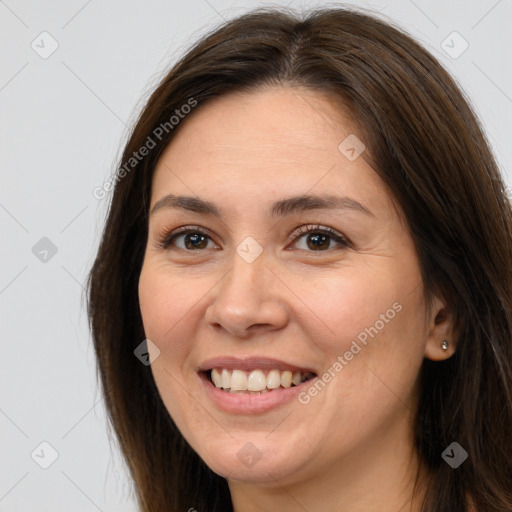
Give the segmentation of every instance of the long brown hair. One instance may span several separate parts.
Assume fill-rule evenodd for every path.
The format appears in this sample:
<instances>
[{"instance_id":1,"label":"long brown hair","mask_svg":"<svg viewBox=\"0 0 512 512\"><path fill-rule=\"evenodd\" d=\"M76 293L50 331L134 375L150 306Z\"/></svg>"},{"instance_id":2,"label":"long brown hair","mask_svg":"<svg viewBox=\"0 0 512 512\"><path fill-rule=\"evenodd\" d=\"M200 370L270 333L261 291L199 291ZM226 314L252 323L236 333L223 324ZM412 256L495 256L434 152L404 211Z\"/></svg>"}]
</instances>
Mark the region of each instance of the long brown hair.
<instances>
[{"instance_id":1,"label":"long brown hair","mask_svg":"<svg viewBox=\"0 0 512 512\"><path fill-rule=\"evenodd\" d=\"M159 156L186 118L175 124L169 120L188 103L197 110L210 98L267 85L296 85L330 93L341 100L360 128L371 164L403 209L418 254L427 299L439 293L454 310L461 331L454 356L440 363L425 359L419 377L421 388L415 426L416 448L423 463L430 469L422 512L469 511L468 496L479 512L512 512L512 212L502 177L479 122L464 95L443 67L402 29L360 10L341 8L316 9L303 17L283 8L260 8L223 24L202 38L163 78L143 109L124 149L98 253L88 277L88 312L102 387L110 420L134 481L142 512L184 511L192 508L217 512L233 510L226 480L210 470L182 437L159 396L150 368L134 357L134 350L145 338L138 301L138 284L148 233L148 213L152 175ZM470 454L468 460L454 470L440 456L454 440ZM144 157L130 160L151 139L151 148Z\"/></svg>"}]
</instances>

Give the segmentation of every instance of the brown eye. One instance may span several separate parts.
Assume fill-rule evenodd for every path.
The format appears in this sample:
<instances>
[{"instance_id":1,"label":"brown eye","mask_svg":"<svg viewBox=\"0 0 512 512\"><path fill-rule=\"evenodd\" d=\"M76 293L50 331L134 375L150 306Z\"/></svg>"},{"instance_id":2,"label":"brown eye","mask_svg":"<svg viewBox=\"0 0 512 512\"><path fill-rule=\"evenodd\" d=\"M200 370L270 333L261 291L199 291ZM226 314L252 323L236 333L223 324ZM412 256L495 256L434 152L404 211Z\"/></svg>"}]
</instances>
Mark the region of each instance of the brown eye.
<instances>
[{"instance_id":1,"label":"brown eye","mask_svg":"<svg viewBox=\"0 0 512 512\"><path fill-rule=\"evenodd\" d=\"M351 247L350 242L342 235L331 228L318 225L301 226L290 238L294 243L303 238L307 239L306 246L299 249L311 252L325 252L330 249L333 241L339 246L346 248ZM201 228L188 226L169 233L162 234L158 240L157 247L162 249L171 250L174 248L190 252L208 248L208 241L213 241L209 235ZM183 237L183 245L181 246L176 242Z\"/></svg>"},{"instance_id":2,"label":"brown eye","mask_svg":"<svg viewBox=\"0 0 512 512\"><path fill-rule=\"evenodd\" d=\"M200 248L198 249L206 248L207 242L207 238L205 235L198 233L189 233L179 236L184 236L184 244L187 249L195 249Z\"/></svg>"},{"instance_id":3,"label":"brown eye","mask_svg":"<svg viewBox=\"0 0 512 512\"><path fill-rule=\"evenodd\" d=\"M190 228L192 227L185 227L171 233L164 234L160 236L157 246L162 249L170 249L173 247L184 250L189 251L199 250L207 248L208 241L212 238L198 227ZM183 245L181 246L175 242L181 238L183 238Z\"/></svg>"},{"instance_id":4,"label":"brown eye","mask_svg":"<svg viewBox=\"0 0 512 512\"><path fill-rule=\"evenodd\" d=\"M317 225L310 225L308 226L301 226L295 234L291 237L294 242L302 238L306 237L306 249L315 252L326 252L330 247L331 240L333 240L339 245L343 247L350 247L350 244L346 238L329 227L324 227Z\"/></svg>"}]
</instances>

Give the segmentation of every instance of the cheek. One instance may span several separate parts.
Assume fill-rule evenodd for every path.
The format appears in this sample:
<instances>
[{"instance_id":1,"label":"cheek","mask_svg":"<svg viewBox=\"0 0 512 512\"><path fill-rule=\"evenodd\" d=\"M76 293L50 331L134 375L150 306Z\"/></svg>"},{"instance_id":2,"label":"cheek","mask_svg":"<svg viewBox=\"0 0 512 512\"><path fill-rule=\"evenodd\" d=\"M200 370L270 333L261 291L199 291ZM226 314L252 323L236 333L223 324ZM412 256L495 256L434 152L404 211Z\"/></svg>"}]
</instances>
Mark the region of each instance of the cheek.
<instances>
[{"instance_id":1,"label":"cheek","mask_svg":"<svg viewBox=\"0 0 512 512\"><path fill-rule=\"evenodd\" d=\"M197 287L190 286L189 281L181 279L167 268L151 263L144 265L140 274L138 291L141 314L146 337L158 346L160 351L159 356L151 363L151 369L155 383L166 408L181 430L187 425L184 419L188 413L200 416L200 410L195 410L195 403L191 402L185 385L186 375L183 374L183 367L191 351L194 325L198 325L197 310L194 306L198 300ZM187 413L183 409L183 403L191 410Z\"/></svg>"},{"instance_id":2,"label":"cheek","mask_svg":"<svg viewBox=\"0 0 512 512\"><path fill-rule=\"evenodd\" d=\"M322 325L321 334L313 336L315 348L322 353L323 365L322 372L319 377L324 383L309 387L301 397L301 403L313 411L320 424L323 417L324 436L331 440L325 445L331 448L334 443L345 447L346 437L356 442L385 425L389 425L408 410L403 404L410 404L416 379L423 360L425 339L422 330L424 324L422 293L422 287L414 288L407 276L397 280L395 273L387 275L383 272L379 274L352 275L320 284L318 293L314 293L308 303L322 322L317 321L316 325ZM322 299L324 293L330 300ZM330 456L326 447L326 457Z\"/></svg>"},{"instance_id":3,"label":"cheek","mask_svg":"<svg viewBox=\"0 0 512 512\"><path fill-rule=\"evenodd\" d=\"M178 358L174 357L181 353L189 344L187 333L197 321L194 305L198 300L197 287L177 277L175 272L171 273L167 270L149 265L145 265L142 269L139 281L139 303L146 337L158 345L162 355L174 354L169 360L174 361Z\"/></svg>"},{"instance_id":4,"label":"cheek","mask_svg":"<svg viewBox=\"0 0 512 512\"><path fill-rule=\"evenodd\" d=\"M308 297L307 302L310 312L309 318L314 319L316 323L324 334L315 338L317 344L322 344L325 352L335 356L349 349L351 342L358 339L363 341L368 329L377 324L377 330L382 331L389 326L393 319L399 316L397 302L401 303L402 298L401 287L399 283L395 283L380 270L379 273L363 272L341 273L339 277L332 275L316 282L313 288L304 289L300 295Z\"/></svg>"},{"instance_id":5,"label":"cheek","mask_svg":"<svg viewBox=\"0 0 512 512\"><path fill-rule=\"evenodd\" d=\"M373 272L369 266L365 272L345 273L342 278L322 280L306 295L311 314L307 318L315 318L315 325L319 326L319 332L313 332L304 322L302 327L311 336L316 347L323 355L324 369L337 377L331 378L324 374L327 380L336 380L341 386L336 388L341 393L355 397L362 396L375 388L385 387L379 383L379 378L394 388L410 387L414 381L419 367L423 359L426 340L424 309L422 287L418 285L419 274L415 272L401 272L397 265L385 270L382 266Z\"/></svg>"}]
</instances>

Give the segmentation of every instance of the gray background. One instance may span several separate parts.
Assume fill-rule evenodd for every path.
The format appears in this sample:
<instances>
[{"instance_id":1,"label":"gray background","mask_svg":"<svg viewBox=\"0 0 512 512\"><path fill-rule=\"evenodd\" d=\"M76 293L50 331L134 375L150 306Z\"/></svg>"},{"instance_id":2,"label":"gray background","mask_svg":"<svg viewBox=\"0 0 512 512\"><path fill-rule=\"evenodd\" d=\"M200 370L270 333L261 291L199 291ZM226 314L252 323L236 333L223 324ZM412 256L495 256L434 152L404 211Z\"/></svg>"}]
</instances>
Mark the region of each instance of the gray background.
<instances>
[{"instance_id":1,"label":"gray background","mask_svg":"<svg viewBox=\"0 0 512 512\"><path fill-rule=\"evenodd\" d=\"M208 28L258 5L290 5L298 10L327 2L230 2L226 0L152 1L141 2L84 0L43 2L9 0L0 2L0 140L1 176L0 199L0 313L2 334L0 368L0 512L35 511L136 511L130 481L115 442L109 443L103 401L96 383L94 358L82 296L84 280L97 248L109 197L98 201L91 192L109 178L130 124L161 75ZM417 0L382 1L350 3L376 9L405 28L446 65L467 93L481 119L507 181L511 185L512 144L510 139L512 122L512 0L435 1ZM456 30L470 46L460 55L464 42L456 36L445 39ZM57 42L56 52L47 55Z\"/></svg>"}]
</instances>

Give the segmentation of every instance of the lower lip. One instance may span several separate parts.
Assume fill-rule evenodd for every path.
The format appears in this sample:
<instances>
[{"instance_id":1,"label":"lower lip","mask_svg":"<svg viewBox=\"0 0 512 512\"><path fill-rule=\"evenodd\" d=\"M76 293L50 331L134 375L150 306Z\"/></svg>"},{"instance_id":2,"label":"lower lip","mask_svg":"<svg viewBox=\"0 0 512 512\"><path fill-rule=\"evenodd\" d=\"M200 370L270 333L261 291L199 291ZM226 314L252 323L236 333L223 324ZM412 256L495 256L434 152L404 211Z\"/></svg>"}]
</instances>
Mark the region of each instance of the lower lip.
<instances>
[{"instance_id":1,"label":"lower lip","mask_svg":"<svg viewBox=\"0 0 512 512\"><path fill-rule=\"evenodd\" d=\"M243 394L233 393L217 388L208 378L205 373L200 373L199 375L208 396L217 406L226 412L248 414L263 413L290 402L294 399L314 381L316 377L308 380L296 386L286 388L274 389L273 391L262 394Z\"/></svg>"}]
</instances>

